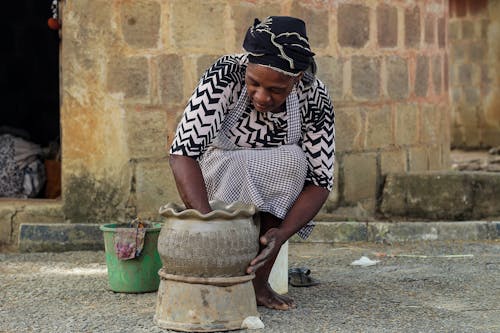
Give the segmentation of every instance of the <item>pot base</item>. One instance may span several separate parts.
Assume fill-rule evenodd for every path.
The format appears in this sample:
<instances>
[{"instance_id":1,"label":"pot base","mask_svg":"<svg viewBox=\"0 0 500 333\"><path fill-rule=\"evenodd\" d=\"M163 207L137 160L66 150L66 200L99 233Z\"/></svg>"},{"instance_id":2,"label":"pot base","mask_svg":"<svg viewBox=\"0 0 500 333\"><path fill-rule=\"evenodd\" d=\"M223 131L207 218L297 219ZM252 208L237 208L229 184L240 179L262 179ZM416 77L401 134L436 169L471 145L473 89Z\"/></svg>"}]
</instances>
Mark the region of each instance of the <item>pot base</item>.
<instances>
[{"instance_id":1,"label":"pot base","mask_svg":"<svg viewBox=\"0 0 500 333\"><path fill-rule=\"evenodd\" d=\"M167 274L160 270L159 274L161 279L157 299L156 312L154 318L155 324L161 328L179 331L194 332L211 332L241 329L244 319L250 316L259 316L252 281L255 275L221 278L204 278L188 277L177 275Z\"/></svg>"}]
</instances>

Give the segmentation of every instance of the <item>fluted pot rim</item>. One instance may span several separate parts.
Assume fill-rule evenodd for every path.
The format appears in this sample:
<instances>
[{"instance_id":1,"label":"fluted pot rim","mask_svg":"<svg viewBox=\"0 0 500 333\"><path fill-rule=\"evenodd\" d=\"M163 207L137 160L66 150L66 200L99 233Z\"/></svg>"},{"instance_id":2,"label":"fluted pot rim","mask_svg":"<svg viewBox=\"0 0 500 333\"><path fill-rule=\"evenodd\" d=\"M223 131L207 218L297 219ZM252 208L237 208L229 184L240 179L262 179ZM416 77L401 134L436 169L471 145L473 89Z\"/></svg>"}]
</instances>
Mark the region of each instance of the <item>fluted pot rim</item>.
<instances>
[{"instance_id":1,"label":"fluted pot rim","mask_svg":"<svg viewBox=\"0 0 500 333\"><path fill-rule=\"evenodd\" d=\"M228 220L236 218L244 218L253 217L258 210L255 205L241 202L228 203L217 200L213 200L209 202L213 210L211 212L204 214L195 209L186 209L184 205L172 202L170 202L160 207L159 214L167 218L175 217L181 219L195 219L207 221L213 220L215 219Z\"/></svg>"}]
</instances>

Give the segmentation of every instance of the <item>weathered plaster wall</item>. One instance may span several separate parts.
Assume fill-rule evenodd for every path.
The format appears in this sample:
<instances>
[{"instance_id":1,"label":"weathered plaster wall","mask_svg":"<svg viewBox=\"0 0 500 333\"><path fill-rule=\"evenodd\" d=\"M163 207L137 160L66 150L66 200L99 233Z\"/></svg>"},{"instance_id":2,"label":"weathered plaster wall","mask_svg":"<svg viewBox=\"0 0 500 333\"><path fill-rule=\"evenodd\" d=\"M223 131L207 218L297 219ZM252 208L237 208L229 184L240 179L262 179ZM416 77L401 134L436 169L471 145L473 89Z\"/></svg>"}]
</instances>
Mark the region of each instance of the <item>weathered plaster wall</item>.
<instances>
[{"instance_id":1,"label":"weathered plaster wall","mask_svg":"<svg viewBox=\"0 0 500 333\"><path fill-rule=\"evenodd\" d=\"M500 145L500 6L500 2L495 0L450 0L449 46L450 50L450 92L452 107L452 147L475 149Z\"/></svg>"},{"instance_id":2,"label":"weathered plaster wall","mask_svg":"<svg viewBox=\"0 0 500 333\"><path fill-rule=\"evenodd\" d=\"M122 213L129 188L130 169L128 148L126 142L127 133L125 104L127 100L127 91L120 91L109 89L108 78L110 67L120 61L126 51L114 23L115 7L111 1L67 1L64 10L64 22L62 31L61 58L61 119L63 168L62 177L65 218L71 222L102 221L118 218ZM141 79L147 75L147 68L136 67L136 71L141 71L130 84L139 87L133 97L139 96L147 81ZM124 66L123 71L128 71Z\"/></svg>"},{"instance_id":3,"label":"weathered plaster wall","mask_svg":"<svg viewBox=\"0 0 500 333\"><path fill-rule=\"evenodd\" d=\"M367 0L340 1L301 0L248 0L244 1L210 0L66 0L62 11L61 86L61 115L63 159L63 200L55 205L50 219L55 222L105 222L137 215L158 220L157 209L166 201L180 201L167 163L167 149L184 106L204 69L222 54L242 51L241 44L246 29L256 17L262 18L268 15L290 15L300 17L306 21L311 42L320 70L319 76L328 86L336 108L336 133L337 151L336 186L320 217L324 219L374 216L379 189L385 175L390 172L447 169L450 143L447 62L447 0ZM36 222L24 214L24 208L10 208L0 214L10 220L11 242L20 222Z\"/></svg>"}]
</instances>

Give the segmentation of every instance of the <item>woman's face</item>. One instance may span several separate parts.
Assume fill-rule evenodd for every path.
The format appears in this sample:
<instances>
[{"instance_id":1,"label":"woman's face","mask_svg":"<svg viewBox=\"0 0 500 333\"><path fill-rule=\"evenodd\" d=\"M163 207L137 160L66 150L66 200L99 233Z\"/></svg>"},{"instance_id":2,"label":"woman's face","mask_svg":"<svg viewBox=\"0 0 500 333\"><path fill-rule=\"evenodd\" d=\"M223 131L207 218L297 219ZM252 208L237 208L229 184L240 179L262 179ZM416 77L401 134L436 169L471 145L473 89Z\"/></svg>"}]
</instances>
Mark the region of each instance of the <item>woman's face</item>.
<instances>
[{"instance_id":1,"label":"woman's face","mask_svg":"<svg viewBox=\"0 0 500 333\"><path fill-rule=\"evenodd\" d=\"M295 83L300 79L301 75L294 77L283 74L268 67L262 66L257 64L249 63L246 70L245 81L248 94L255 109L259 112L278 112L282 111L282 107L281 107L292 90Z\"/></svg>"}]
</instances>

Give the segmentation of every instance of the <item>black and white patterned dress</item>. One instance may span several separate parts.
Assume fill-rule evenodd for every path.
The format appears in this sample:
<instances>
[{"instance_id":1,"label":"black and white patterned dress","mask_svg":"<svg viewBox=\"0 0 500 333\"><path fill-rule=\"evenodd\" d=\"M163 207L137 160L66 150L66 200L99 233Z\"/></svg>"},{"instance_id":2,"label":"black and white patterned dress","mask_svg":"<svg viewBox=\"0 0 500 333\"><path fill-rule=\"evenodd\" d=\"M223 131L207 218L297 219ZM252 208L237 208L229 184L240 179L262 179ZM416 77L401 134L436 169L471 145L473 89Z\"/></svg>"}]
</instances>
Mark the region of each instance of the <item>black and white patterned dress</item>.
<instances>
[{"instance_id":1,"label":"black and white patterned dress","mask_svg":"<svg viewBox=\"0 0 500 333\"><path fill-rule=\"evenodd\" d=\"M296 200L305 184L313 184L331 190L333 185L333 174L335 145L334 140L334 110L326 88L320 80L306 75L286 99L286 111L275 113L270 112L264 113L255 111L246 92L244 79L247 62L246 54L223 56L206 71L190 99L179 124L170 150L171 154L188 156L198 159L205 181L209 198L228 202L239 201L253 203L262 211L268 212L282 219ZM298 234L305 237L313 230L309 227L302 230Z\"/></svg>"}]
</instances>

